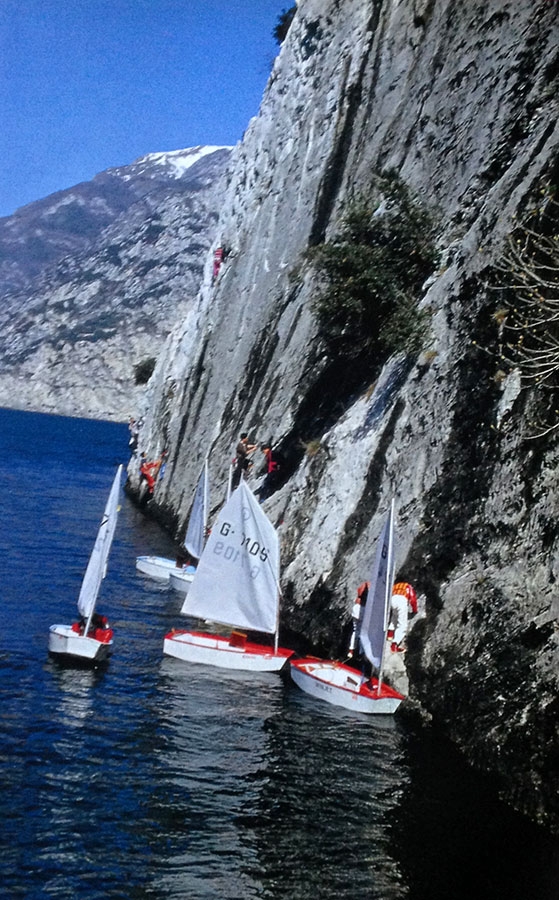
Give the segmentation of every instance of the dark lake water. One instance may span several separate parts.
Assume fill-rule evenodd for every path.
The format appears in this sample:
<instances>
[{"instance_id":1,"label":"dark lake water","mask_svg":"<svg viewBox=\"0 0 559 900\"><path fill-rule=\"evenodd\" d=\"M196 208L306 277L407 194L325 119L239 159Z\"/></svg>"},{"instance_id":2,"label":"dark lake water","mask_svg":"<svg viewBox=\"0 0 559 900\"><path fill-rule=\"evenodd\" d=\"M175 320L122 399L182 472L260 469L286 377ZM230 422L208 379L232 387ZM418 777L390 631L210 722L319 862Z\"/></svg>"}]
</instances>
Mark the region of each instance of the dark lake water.
<instances>
[{"instance_id":1,"label":"dark lake water","mask_svg":"<svg viewBox=\"0 0 559 900\"><path fill-rule=\"evenodd\" d=\"M117 464L128 460L126 426L0 410L0 483L2 487L0 627L1 793L0 898L46 898L160 898L244 900L401 900L557 899L559 880L558 842L501 805L487 782L470 774L450 751L392 719L359 717L315 701L278 676L243 675L179 662L162 656L163 633L179 623L180 598L135 574L135 556L149 552L171 554L171 540L122 497L122 507L99 606L115 627L114 651L107 670L99 673L61 668L46 656L49 624L74 620L80 583Z\"/></svg>"}]
</instances>

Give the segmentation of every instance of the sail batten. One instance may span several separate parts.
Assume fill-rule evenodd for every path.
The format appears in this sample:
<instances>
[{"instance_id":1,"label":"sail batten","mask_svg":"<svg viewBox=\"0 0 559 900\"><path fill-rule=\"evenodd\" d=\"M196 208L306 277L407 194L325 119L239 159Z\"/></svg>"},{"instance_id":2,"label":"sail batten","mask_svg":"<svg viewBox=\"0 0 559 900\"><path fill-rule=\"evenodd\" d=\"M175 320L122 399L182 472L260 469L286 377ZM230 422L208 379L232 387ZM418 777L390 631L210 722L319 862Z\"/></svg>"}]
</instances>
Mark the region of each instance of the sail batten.
<instances>
[{"instance_id":1,"label":"sail batten","mask_svg":"<svg viewBox=\"0 0 559 900\"><path fill-rule=\"evenodd\" d=\"M118 510L118 502L122 469L122 465L120 465L115 476L99 528L94 546L89 559L77 603L79 613L86 619L90 619L94 610L101 584L107 572L107 562L116 526Z\"/></svg>"},{"instance_id":2,"label":"sail batten","mask_svg":"<svg viewBox=\"0 0 559 900\"><path fill-rule=\"evenodd\" d=\"M279 541L276 531L245 482L241 481L219 514L201 556L193 581L182 608L184 614L231 626L273 634L277 631L279 596Z\"/></svg>"}]
</instances>

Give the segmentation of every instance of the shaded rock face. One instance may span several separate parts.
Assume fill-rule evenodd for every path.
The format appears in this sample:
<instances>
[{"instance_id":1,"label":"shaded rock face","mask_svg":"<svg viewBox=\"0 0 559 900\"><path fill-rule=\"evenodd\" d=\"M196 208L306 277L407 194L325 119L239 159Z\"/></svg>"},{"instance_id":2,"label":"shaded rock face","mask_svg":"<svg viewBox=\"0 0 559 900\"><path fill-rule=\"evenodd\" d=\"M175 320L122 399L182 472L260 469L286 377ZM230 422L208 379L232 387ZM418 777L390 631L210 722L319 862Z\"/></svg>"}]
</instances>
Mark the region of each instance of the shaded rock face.
<instances>
[{"instance_id":1,"label":"shaded rock face","mask_svg":"<svg viewBox=\"0 0 559 900\"><path fill-rule=\"evenodd\" d=\"M240 430L280 446L285 460L283 484L263 505L278 527L282 546L283 626L323 651L342 654L355 588L368 574L390 498L396 497L398 575L415 583L426 612L412 627L406 660L410 697L480 767L497 775L507 799L533 816L559 828L558 610L555 597L558 560L557 433L533 441L528 422L534 398L524 386L497 378L495 310L499 301L486 284L514 222L546 179L556 180L559 146L557 118L559 25L557 4L527 0L474 3L302 0L273 70L260 111L237 150L216 234L228 253L215 285L209 259L197 303L170 337L151 382L143 444L149 456L169 449L168 469L150 505L181 537L203 457L209 452L214 509L223 501L228 468ZM441 264L418 298L431 323L424 351L412 360L402 355L356 375L350 362L331 365L320 342L312 309L318 282L303 253L335 232L350 199L369 188L372 173L393 168L437 218ZM260 483L257 465L250 484Z\"/></svg>"},{"instance_id":2,"label":"shaded rock face","mask_svg":"<svg viewBox=\"0 0 559 900\"><path fill-rule=\"evenodd\" d=\"M183 317L196 294L205 257L213 237L219 200L218 182L226 168L231 149L206 147L146 156L131 165L102 173L91 181L23 208L11 217L0 220L0 282L3 288L0 304L0 354L3 364L0 376L0 405L122 421L138 403L145 386L136 383L136 367L156 357L172 326Z\"/></svg>"}]
</instances>

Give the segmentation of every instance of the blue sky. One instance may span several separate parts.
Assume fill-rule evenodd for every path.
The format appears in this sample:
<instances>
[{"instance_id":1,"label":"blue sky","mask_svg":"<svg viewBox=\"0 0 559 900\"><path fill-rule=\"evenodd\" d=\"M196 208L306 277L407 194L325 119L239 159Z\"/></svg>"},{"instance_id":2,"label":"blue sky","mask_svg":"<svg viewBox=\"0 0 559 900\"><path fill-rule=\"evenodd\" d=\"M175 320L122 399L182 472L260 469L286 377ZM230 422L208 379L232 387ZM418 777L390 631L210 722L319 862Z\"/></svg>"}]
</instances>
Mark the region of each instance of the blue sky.
<instances>
[{"instance_id":1,"label":"blue sky","mask_svg":"<svg viewBox=\"0 0 559 900\"><path fill-rule=\"evenodd\" d=\"M273 60L279 49L271 33L281 12L292 5L291 0L63 0L0 0L0 216L9 215L18 207L90 178L108 167L126 164L149 152L167 151L202 144L221 145L234 144L241 138L251 116L256 115Z\"/></svg>"}]
</instances>

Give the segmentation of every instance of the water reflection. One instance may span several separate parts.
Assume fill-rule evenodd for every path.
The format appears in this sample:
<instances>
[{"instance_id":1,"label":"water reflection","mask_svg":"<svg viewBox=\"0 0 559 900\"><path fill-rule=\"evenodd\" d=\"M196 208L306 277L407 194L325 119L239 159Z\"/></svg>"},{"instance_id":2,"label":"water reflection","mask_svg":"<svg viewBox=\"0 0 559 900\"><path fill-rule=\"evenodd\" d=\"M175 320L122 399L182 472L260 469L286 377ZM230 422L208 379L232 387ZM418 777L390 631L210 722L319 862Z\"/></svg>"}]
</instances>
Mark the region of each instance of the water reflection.
<instances>
[{"instance_id":1,"label":"water reflection","mask_svg":"<svg viewBox=\"0 0 559 900\"><path fill-rule=\"evenodd\" d=\"M555 900L559 881L559 846L556 840L497 800L496 786L492 781L469 770L453 748L440 743L425 733L418 735L408 731L404 742L410 775L403 785L400 800L389 815L392 843L409 885L409 900L465 900L505 897L509 900L524 900L528 897L537 897L541 900Z\"/></svg>"},{"instance_id":2,"label":"water reflection","mask_svg":"<svg viewBox=\"0 0 559 900\"><path fill-rule=\"evenodd\" d=\"M379 719L376 723L335 708L316 709L315 704L276 676L225 672L166 659L161 663L159 688L166 698L159 712L167 786L171 788L167 796L171 841L165 867L157 866L153 887L168 897L271 898L346 898L364 895L385 900L406 896L400 872L390 853L387 813L392 807L402 778L402 762L396 768L393 761L400 753L400 732L391 720Z\"/></svg>"},{"instance_id":3,"label":"water reflection","mask_svg":"<svg viewBox=\"0 0 559 900\"><path fill-rule=\"evenodd\" d=\"M168 897L225 898L258 898L258 881L245 873L240 863L246 855L241 842L237 822L248 799L257 793L255 780L269 754L265 723L282 709L283 685L276 675L221 671L210 667L194 666L165 658L161 663L159 688L164 702L159 710L160 732L164 737L163 761L169 793L167 798L169 810L173 815L171 844L165 866L154 873L154 886Z\"/></svg>"},{"instance_id":4,"label":"water reflection","mask_svg":"<svg viewBox=\"0 0 559 900\"><path fill-rule=\"evenodd\" d=\"M288 686L282 714L267 721L265 729L269 739L269 754L259 775L256 803L244 803L244 813L239 822L245 847L252 851L253 860L247 870L261 881L261 897L273 899L288 896L307 898L319 896L324 899L363 897L385 899L406 897L406 890L391 852L386 814L396 802L397 789L405 775L400 757L400 732L392 720L356 716L326 705L318 705Z\"/></svg>"},{"instance_id":5,"label":"water reflection","mask_svg":"<svg viewBox=\"0 0 559 900\"><path fill-rule=\"evenodd\" d=\"M91 716L96 692L101 690L102 684L105 674L105 668L90 669L71 666L62 666L56 662L50 660L49 664L54 682L59 690L59 699L56 717L60 725L70 727L82 727L87 719Z\"/></svg>"}]
</instances>

